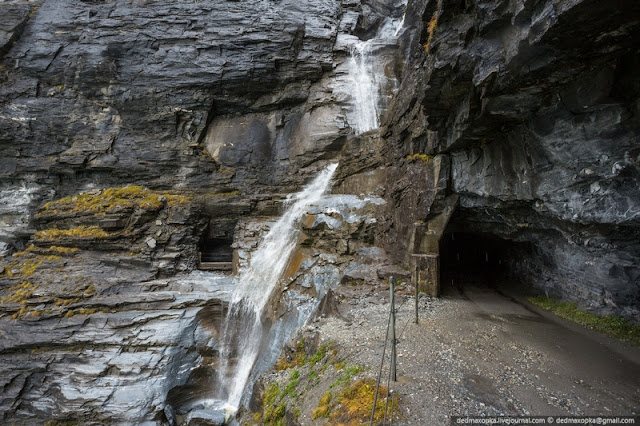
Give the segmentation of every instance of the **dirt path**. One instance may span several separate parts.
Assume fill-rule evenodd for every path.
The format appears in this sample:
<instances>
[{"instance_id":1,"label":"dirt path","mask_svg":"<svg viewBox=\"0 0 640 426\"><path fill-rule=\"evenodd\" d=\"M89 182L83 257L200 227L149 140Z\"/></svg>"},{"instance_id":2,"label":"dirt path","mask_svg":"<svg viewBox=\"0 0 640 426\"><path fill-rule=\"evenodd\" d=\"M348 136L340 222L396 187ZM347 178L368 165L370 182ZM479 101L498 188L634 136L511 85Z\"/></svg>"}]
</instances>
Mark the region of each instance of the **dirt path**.
<instances>
[{"instance_id":1,"label":"dirt path","mask_svg":"<svg viewBox=\"0 0 640 426\"><path fill-rule=\"evenodd\" d=\"M395 424L448 425L450 415L588 415L631 415L640 413L640 349L632 348L573 324L491 289L472 287L441 299L433 300L423 296L420 301L420 324L413 324L414 299L410 296L399 296L397 328L398 341L398 382L391 384L391 388L402 400L402 418L395 420ZM363 295L362 289L339 288L340 312L348 321L333 317L318 320L306 329L305 333L319 333L322 342L337 342L348 361L368 367L366 375L373 377L377 374L386 327L389 306L386 292L380 288ZM304 409L299 423L312 424L311 420Z\"/></svg>"}]
</instances>

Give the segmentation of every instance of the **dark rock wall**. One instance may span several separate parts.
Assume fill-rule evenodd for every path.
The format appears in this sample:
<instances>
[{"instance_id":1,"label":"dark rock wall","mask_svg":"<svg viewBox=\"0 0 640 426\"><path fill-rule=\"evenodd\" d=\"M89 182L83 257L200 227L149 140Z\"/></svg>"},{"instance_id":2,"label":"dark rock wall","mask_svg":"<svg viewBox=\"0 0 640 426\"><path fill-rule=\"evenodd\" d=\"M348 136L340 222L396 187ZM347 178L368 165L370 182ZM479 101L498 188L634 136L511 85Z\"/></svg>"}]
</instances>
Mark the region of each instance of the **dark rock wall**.
<instances>
[{"instance_id":1,"label":"dark rock wall","mask_svg":"<svg viewBox=\"0 0 640 426\"><path fill-rule=\"evenodd\" d=\"M24 160L14 160L20 172L50 170L55 166L63 171L81 169L103 169L144 180L159 179L167 172L179 170L179 166L195 169L202 160L187 149L190 144L203 140L208 122L216 116L255 109L272 110L285 103L299 103L305 100L310 81L317 81L331 65L340 9L340 2L277 3L257 1L251 3L221 2L101 2L58 1L44 3L29 21L24 31L5 58L6 80L3 89L3 139L10 138L19 145L30 145L33 155L22 152L20 156L31 158L32 170ZM288 94L284 88L294 83L298 86ZM18 156L14 151L8 151L5 160ZM280 93L280 97L260 98L274 92ZM13 170L3 167L5 174Z\"/></svg>"},{"instance_id":2,"label":"dark rock wall","mask_svg":"<svg viewBox=\"0 0 640 426\"><path fill-rule=\"evenodd\" d=\"M0 328L3 338L0 347L0 419L5 422L110 422L166 424L186 414L201 388L209 392L217 385L209 381L217 351L217 329L227 281L196 271L198 243L210 239L235 240L239 262L245 262L261 234L246 223L264 224L281 213L284 195L295 191L329 161L334 161L352 133L347 117L351 102L345 61L350 41L374 34L384 14L401 12L403 2L384 0L366 2L330 0L168 1L11 0L0 3ZM324 285L336 284L349 263L364 256L367 263L351 275L363 274L384 266L384 255L368 246L375 221L356 212L368 204L352 196L353 208L346 209L341 200L329 217L317 211L305 231L309 235L290 266L292 289L281 296L288 309L308 299L307 313ZM385 54L394 57L393 46L385 46Z\"/></svg>"},{"instance_id":3,"label":"dark rock wall","mask_svg":"<svg viewBox=\"0 0 640 426\"><path fill-rule=\"evenodd\" d=\"M373 37L385 16L399 17L403 2L392 0L159 0L10 0L0 4L0 277L2 333L0 383L4 391L0 409L4 421L69 420L163 421L175 417L165 400L168 390L186 384L185 371L210 357L215 339L200 330L209 310L220 311L220 301L212 301L208 276L181 281L170 276L193 269L199 238L233 238L242 264L254 246L267 217L281 212L283 194L293 192L328 162L340 157L335 193L334 205L308 215L300 245L287 269L288 279L305 297L317 295L319 285L341 279L354 283L409 275L403 267L387 264L383 246L398 263L407 263L413 229L441 212L449 195L458 193L460 202L447 231L489 236L512 254L506 263L510 277L599 310L637 318L640 294L639 77L640 6L635 0L409 0L400 49L380 47L385 73L382 128L354 137L348 119L352 104L345 60L350 41ZM46 212L43 202L75 194L105 195L104 188L134 184L152 189L159 203L101 211ZM77 224L85 225L85 234L72 234ZM47 230L63 236L45 239ZM36 244L17 254L29 240Z\"/></svg>"},{"instance_id":4,"label":"dark rock wall","mask_svg":"<svg viewBox=\"0 0 640 426\"><path fill-rule=\"evenodd\" d=\"M397 177L389 193L395 208L386 226L391 232L386 239L389 246L405 247L412 224L438 212L438 194L460 193L460 213L449 226L453 230L490 233L508 240L534 242L535 252L515 253L513 267L518 277L553 294L576 300L595 309L637 316L640 297L640 205L639 70L640 5L632 1L431 1L417 0L408 6L413 39L406 39L409 57L403 84L386 120L391 148L389 156L397 165ZM418 153L445 158L451 172L435 176L437 182L447 182L445 191L433 180L422 183L416 161L407 156ZM424 177L433 177L431 157L423 162Z\"/></svg>"},{"instance_id":5,"label":"dark rock wall","mask_svg":"<svg viewBox=\"0 0 640 426\"><path fill-rule=\"evenodd\" d=\"M402 2L389 0L363 1L194 1L91 1L71 0L41 1L13 0L4 4L0 37L0 242L21 249L31 230L31 213L48 199L94 189L133 183L155 189L179 188L188 191L240 192L246 196L293 192L329 160L337 156L351 130L346 115L351 106L345 59L355 33L365 37L374 33L385 15L402 13ZM3 204L14 206L5 213Z\"/></svg>"}]
</instances>

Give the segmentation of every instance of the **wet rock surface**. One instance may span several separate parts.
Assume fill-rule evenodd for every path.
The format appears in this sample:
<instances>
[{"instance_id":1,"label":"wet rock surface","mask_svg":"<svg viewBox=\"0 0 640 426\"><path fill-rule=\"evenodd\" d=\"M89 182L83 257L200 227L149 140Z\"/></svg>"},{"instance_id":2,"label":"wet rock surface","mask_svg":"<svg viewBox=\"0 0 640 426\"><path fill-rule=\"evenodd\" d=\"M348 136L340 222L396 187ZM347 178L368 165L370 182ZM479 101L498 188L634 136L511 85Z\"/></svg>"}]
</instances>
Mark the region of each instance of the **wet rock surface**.
<instances>
[{"instance_id":1,"label":"wet rock surface","mask_svg":"<svg viewBox=\"0 0 640 426\"><path fill-rule=\"evenodd\" d=\"M128 283L115 294L108 294L116 289L95 284L100 293L74 295L73 303L61 303L67 313L62 316L55 308L47 308L46 300L42 300L42 307L36 307L18 321L3 318L0 377L4 388L1 407L3 418L21 422L39 422L44 419L71 420L83 422L103 421L122 422L162 421L167 404L166 395L171 388L186 381L192 365L196 365L201 355L193 349L207 344L197 332L201 321L199 313L205 306L216 306L222 311L221 301L228 298L231 289L216 282L216 277L193 277L180 281L150 281L137 285Z\"/></svg>"},{"instance_id":2,"label":"wet rock surface","mask_svg":"<svg viewBox=\"0 0 640 426\"><path fill-rule=\"evenodd\" d=\"M14 194L22 191L23 215L0 210L1 242L21 248L30 230L31 213L44 200L94 189L135 183L155 189L178 188L189 191L240 192L244 194L294 192L332 158L337 156L351 131L348 116L353 106L346 61L349 45L358 39L352 32L376 29L382 12L401 13L402 3L377 2L374 8L355 2L324 1L294 2L176 2L133 3L126 1L94 2L66 1L19 1L3 3L2 64L0 78L0 206L14 202ZM393 47L387 46L386 62L394 60Z\"/></svg>"},{"instance_id":3,"label":"wet rock surface","mask_svg":"<svg viewBox=\"0 0 640 426\"><path fill-rule=\"evenodd\" d=\"M220 336L230 295L237 283L236 278L220 274L190 271L197 265L198 235L226 236L230 221L239 268L246 268L253 252L276 218L266 216L238 217L238 212L250 212L261 201L239 202L234 195L186 196L170 191L155 192L134 185L79 194L48 202L34 214L35 233L27 249L4 258L0 277L2 338L0 378L5 389L0 406L3 420L25 422L48 420L89 422L98 421L204 424L222 424L227 414L211 407L209 401L220 396L217 372ZM310 208L300 227L300 242L265 319L270 349L263 352L255 365L255 377L269 369L279 354L279 342L287 340L318 306L331 288L341 283L356 264L368 276L374 276L381 265L388 267L385 252L372 246L372 227L384 199L332 194ZM279 198L261 199L272 207L257 208L259 212L282 210ZM201 215L203 210L209 211L208 222Z\"/></svg>"}]
</instances>

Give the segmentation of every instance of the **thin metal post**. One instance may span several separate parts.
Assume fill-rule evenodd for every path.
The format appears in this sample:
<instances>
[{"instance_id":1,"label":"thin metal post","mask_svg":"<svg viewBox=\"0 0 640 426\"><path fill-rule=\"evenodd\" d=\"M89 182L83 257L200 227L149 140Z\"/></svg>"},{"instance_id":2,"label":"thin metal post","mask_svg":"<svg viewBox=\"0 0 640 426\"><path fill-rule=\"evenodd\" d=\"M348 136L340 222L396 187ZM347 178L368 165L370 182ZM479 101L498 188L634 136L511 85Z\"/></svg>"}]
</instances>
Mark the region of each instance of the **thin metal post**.
<instances>
[{"instance_id":1,"label":"thin metal post","mask_svg":"<svg viewBox=\"0 0 640 426\"><path fill-rule=\"evenodd\" d=\"M385 337L382 354L380 366L379 370L376 384L376 388L374 398L370 419L370 426L373 426L373 423L375 414L375 410L377 403L379 389L382 372L385 357L387 338L388 340L390 326L391 316L389 316L387 326Z\"/></svg>"},{"instance_id":2,"label":"thin metal post","mask_svg":"<svg viewBox=\"0 0 640 426\"><path fill-rule=\"evenodd\" d=\"M416 280L415 287L415 324L419 324L419 316L418 312L419 302L419 289L418 280ZM418 273L416 270L416 274Z\"/></svg>"},{"instance_id":3,"label":"thin metal post","mask_svg":"<svg viewBox=\"0 0 640 426\"><path fill-rule=\"evenodd\" d=\"M396 349L395 326L395 309L394 288L394 284L393 277L389 277L390 289L390 305L391 309L390 316L391 350L391 366L390 364L392 379L394 381L396 381Z\"/></svg>"}]
</instances>

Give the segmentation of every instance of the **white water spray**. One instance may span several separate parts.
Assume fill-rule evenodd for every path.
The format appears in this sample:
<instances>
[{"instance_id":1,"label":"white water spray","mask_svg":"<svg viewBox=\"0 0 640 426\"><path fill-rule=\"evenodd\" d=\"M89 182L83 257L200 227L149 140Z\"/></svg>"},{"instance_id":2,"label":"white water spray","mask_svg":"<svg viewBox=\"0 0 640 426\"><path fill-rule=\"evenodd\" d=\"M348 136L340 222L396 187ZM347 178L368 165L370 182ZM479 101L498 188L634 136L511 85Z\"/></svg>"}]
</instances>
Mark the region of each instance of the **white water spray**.
<instances>
[{"instance_id":1,"label":"white water spray","mask_svg":"<svg viewBox=\"0 0 640 426\"><path fill-rule=\"evenodd\" d=\"M353 114L351 118L351 125L357 135L379 127L380 112L380 89L386 77L380 68L384 64L376 63L374 54L376 45L384 44L385 40L398 36L405 20L404 16L400 19L386 19L374 38L366 41L358 41L353 44L350 49L351 56L348 65L348 73L352 84L353 94Z\"/></svg>"},{"instance_id":2,"label":"white water spray","mask_svg":"<svg viewBox=\"0 0 640 426\"><path fill-rule=\"evenodd\" d=\"M235 412L239 405L248 379L259 352L263 336L262 314L275 289L291 255L297 244L299 231L298 223L310 205L319 201L329 186L332 177L337 167L337 163L329 166L299 193L289 199L290 206L279 220L275 223L252 256L250 266L238 277L239 287L230 303L221 339L220 358L218 373L220 383L226 385L227 396L220 395L220 399L226 399L226 409Z\"/></svg>"}]
</instances>

